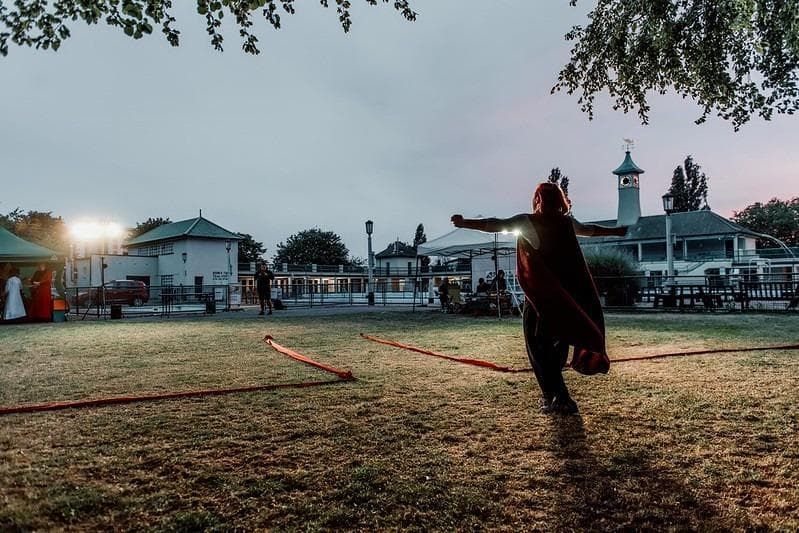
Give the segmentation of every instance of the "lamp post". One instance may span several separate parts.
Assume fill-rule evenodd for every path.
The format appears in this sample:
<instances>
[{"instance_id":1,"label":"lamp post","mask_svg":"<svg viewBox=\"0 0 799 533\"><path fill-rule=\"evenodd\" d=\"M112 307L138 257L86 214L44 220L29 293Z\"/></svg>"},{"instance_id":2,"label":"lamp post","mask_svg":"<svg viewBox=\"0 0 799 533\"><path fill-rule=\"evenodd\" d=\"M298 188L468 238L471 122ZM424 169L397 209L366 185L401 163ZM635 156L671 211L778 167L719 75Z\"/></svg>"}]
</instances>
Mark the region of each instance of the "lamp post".
<instances>
[{"instance_id":1,"label":"lamp post","mask_svg":"<svg viewBox=\"0 0 799 533\"><path fill-rule=\"evenodd\" d=\"M228 279L226 295L226 310L230 310L231 307L230 302L230 298L231 286L230 286L232 275L232 267L231 263L230 254L232 247L232 241L228 239L225 242L225 247L227 252L228 266Z\"/></svg>"},{"instance_id":2,"label":"lamp post","mask_svg":"<svg viewBox=\"0 0 799 533\"><path fill-rule=\"evenodd\" d=\"M671 214L674 210L674 196L669 192L668 192L662 196L663 206L666 215L665 219L666 235L666 249L667 271L667 283L672 284L674 273L672 237L671 218Z\"/></svg>"},{"instance_id":3,"label":"lamp post","mask_svg":"<svg viewBox=\"0 0 799 533\"><path fill-rule=\"evenodd\" d=\"M187 271L186 267L187 257L187 252L183 251L181 255L183 264L184 264L184 283L188 284L187 283Z\"/></svg>"},{"instance_id":4,"label":"lamp post","mask_svg":"<svg viewBox=\"0 0 799 533\"><path fill-rule=\"evenodd\" d=\"M367 220L365 223L365 227L368 239L368 263L367 267L368 271L367 290L367 299L368 305L373 306L375 303L373 281L373 269L374 265L373 263L372 240L373 226L374 224L372 220Z\"/></svg>"}]
</instances>

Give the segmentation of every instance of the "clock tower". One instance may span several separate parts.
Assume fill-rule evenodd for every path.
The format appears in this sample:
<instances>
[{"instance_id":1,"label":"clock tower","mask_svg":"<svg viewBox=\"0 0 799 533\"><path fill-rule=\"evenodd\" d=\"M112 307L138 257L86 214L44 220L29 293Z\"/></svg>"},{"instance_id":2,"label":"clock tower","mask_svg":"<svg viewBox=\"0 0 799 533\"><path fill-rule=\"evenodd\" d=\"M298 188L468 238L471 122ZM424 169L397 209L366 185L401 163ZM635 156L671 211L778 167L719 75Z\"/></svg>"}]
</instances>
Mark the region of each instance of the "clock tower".
<instances>
[{"instance_id":1,"label":"clock tower","mask_svg":"<svg viewBox=\"0 0 799 533\"><path fill-rule=\"evenodd\" d=\"M617 226L627 226L636 224L641 215L639 192L639 184L640 174L644 174L644 170L638 167L632 160L629 149L625 153L625 158L621 165L612 172L617 176L618 188L618 203Z\"/></svg>"}]
</instances>

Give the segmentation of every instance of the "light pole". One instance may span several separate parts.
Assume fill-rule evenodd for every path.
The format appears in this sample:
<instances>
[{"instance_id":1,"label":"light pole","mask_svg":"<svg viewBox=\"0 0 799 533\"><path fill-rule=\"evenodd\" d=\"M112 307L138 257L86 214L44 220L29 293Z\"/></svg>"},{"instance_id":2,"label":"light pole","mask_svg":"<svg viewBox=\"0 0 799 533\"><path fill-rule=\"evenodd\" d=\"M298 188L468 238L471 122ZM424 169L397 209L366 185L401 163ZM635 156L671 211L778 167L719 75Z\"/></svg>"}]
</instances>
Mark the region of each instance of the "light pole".
<instances>
[{"instance_id":1,"label":"light pole","mask_svg":"<svg viewBox=\"0 0 799 533\"><path fill-rule=\"evenodd\" d=\"M373 306L375 303L373 281L373 270L374 264L373 264L372 241L373 226L374 224L372 220L367 220L365 223L365 227L368 238L368 263L367 267L368 271L367 292L367 297L368 305Z\"/></svg>"},{"instance_id":2,"label":"light pole","mask_svg":"<svg viewBox=\"0 0 799 533\"><path fill-rule=\"evenodd\" d=\"M232 267L231 263L230 254L232 246L232 241L228 239L225 242L225 247L227 252L228 266L228 278L226 296L226 310L230 311L231 305L230 306L231 289L230 285L232 276Z\"/></svg>"},{"instance_id":3,"label":"light pole","mask_svg":"<svg viewBox=\"0 0 799 533\"><path fill-rule=\"evenodd\" d=\"M669 192L668 192L662 196L663 206L666 215L665 219L666 237L666 249L667 271L667 283L672 284L674 273L672 237L671 218L671 214L674 210L674 196Z\"/></svg>"}]
</instances>

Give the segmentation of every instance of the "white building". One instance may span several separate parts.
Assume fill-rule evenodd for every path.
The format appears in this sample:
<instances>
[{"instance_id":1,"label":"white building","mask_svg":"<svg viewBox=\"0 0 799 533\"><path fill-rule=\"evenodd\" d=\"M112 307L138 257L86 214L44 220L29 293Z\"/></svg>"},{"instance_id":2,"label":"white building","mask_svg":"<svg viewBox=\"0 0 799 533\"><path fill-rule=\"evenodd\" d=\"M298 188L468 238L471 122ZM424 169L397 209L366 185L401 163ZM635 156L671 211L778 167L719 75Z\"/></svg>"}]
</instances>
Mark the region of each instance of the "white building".
<instances>
[{"instance_id":1,"label":"white building","mask_svg":"<svg viewBox=\"0 0 799 533\"><path fill-rule=\"evenodd\" d=\"M236 283L238 278L238 242L242 237L200 216L196 218L165 224L127 241L127 254L96 254L71 259L71 274L68 278L68 287L98 286L112 280L139 280L150 286L173 287L194 287L200 293L203 286L218 286Z\"/></svg>"}]
</instances>

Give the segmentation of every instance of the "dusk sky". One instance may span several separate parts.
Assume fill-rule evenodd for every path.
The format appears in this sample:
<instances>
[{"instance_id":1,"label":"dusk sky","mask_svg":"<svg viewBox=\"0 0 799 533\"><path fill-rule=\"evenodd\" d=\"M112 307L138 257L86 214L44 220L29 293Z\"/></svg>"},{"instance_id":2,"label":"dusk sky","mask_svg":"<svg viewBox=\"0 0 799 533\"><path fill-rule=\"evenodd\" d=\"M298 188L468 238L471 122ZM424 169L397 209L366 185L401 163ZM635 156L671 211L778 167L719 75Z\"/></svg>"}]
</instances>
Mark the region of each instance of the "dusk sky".
<instances>
[{"instance_id":1,"label":"dusk sky","mask_svg":"<svg viewBox=\"0 0 799 533\"><path fill-rule=\"evenodd\" d=\"M533 3L528 0L414 0L419 20L409 24L387 4L376 8L354 0L352 33L341 32L335 10L321 8L316 1L298 3L298 15L284 17L284 29L275 32L264 22L258 23L261 56L243 54L236 30L226 28L226 52L214 52L191 2L175 2L182 46L173 49L158 33L136 42L115 29L73 24L73 35L57 53L11 47L9 57L1 59L0 213L17 208L50 211L71 221L91 215L130 226L149 217L191 218L202 208L205 217L231 230L248 233L265 243L270 258L277 243L296 231L316 226L340 234L354 256L366 257L365 219L374 219L376 252L397 237L410 242L417 224L423 223L430 240L450 230L450 214L507 216L528 210L532 188L556 165L570 178L575 215L585 221L616 217L616 192L612 171L623 159L622 138L634 138L633 160L642 168L641 197L643 214L657 214L675 166L691 153L710 178L709 204L715 211L727 216L753 202L799 195L799 118L777 117L769 123L756 118L738 132L718 118L696 126L699 108L677 96L653 97L650 125L642 126L637 116L612 111L606 100L598 101L594 121L579 111L576 96L549 93L571 47L562 37L573 24L583 22L590 2L571 8L566 0Z\"/></svg>"}]
</instances>

